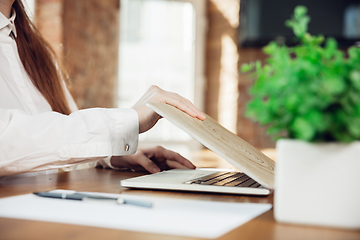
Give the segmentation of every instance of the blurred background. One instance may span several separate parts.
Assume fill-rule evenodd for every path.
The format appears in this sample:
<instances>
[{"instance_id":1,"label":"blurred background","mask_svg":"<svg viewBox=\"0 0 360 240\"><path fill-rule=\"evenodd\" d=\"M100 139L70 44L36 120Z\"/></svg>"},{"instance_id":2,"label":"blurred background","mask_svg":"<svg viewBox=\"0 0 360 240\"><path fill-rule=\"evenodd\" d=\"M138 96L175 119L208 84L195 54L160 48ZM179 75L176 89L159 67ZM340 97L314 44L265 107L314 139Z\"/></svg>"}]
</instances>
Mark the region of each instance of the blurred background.
<instances>
[{"instance_id":1,"label":"blurred background","mask_svg":"<svg viewBox=\"0 0 360 240\"><path fill-rule=\"evenodd\" d=\"M252 84L245 74L239 74L239 68L242 63L266 59L260 48L271 40L278 39L286 42L291 40L291 32L285 28L278 28L291 14L296 5L302 4L308 7L310 16L319 24L309 28L311 33L335 36L344 48L357 43L360 38L360 0L321 0L317 1L297 0L292 1L280 0L107 0L24 0L35 24L53 48L68 71L71 81L69 88L79 108L102 107L131 107L145 92L150 86L155 84L169 91L176 92L194 102L197 106L224 126L259 149L274 147L274 143L265 133L264 128L244 117L245 106L249 98L248 89ZM189 156L190 152L203 148L200 144L185 133L164 119L150 131L140 136L141 146L161 145Z\"/></svg>"}]
</instances>

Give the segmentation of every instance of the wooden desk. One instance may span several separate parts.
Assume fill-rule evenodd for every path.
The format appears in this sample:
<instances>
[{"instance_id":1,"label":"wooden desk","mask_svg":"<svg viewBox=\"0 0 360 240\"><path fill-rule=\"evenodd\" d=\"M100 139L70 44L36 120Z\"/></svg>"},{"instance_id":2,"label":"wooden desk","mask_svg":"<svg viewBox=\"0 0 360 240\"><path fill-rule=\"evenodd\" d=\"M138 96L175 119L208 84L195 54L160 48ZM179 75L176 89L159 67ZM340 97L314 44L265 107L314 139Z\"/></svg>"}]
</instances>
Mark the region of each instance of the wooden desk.
<instances>
[{"instance_id":1,"label":"wooden desk","mask_svg":"<svg viewBox=\"0 0 360 240\"><path fill-rule=\"evenodd\" d=\"M273 195L266 197L256 197L225 195L215 194L159 191L137 190L128 190L121 187L119 183L121 179L138 176L145 173L139 173L101 169L87 169L76 171L14 179L0 181L0 197L5 197L29 193L37 191L46 191L56 189L69 189L79 191L101 192L114 193L124 193L138 195L148 195L166 197L190 199L196 199L212 201L237 202L273 203ZM0 218L0 239L50 239L54 240L59 239L81 239L85 240L94 239L143 239L147 240L152 239L156 240L169 239L197 239L191 238L134 232L81 226L54 223L12 219ZM258 217L223 236L219 239L225 240L240 239L312 239L316 240L323 239L329 240L336 239L360 239L360 231L349 231L338 229L322 228L303 226L280 224L275 222L273 216L273 210L270 211ZM199 162L204 161L200 157Z\"/></svg>"}]
</instances>

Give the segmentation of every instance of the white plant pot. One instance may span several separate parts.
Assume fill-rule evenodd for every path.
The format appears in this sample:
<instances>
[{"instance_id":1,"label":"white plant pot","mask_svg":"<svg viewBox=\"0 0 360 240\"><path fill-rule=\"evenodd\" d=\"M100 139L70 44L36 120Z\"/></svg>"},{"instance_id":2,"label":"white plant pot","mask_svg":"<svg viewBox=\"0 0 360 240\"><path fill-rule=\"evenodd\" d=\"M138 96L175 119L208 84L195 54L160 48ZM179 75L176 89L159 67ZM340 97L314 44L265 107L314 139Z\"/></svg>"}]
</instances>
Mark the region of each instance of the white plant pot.
<instances>
[{"instance_id":1,"label":"white plant pot","mask_svg":"<svg viewBox=\"0 0 360 240\"><path fill-rule=\"evenodd\" d=\"M279 140L276 145L277 153L277 158L275 176L274 209L275 219L280 222L300 224L315 225L356 229L360 228L360 141L349 144L332 143L316 144L295 140Z\"/></svg>"}]
</instances>

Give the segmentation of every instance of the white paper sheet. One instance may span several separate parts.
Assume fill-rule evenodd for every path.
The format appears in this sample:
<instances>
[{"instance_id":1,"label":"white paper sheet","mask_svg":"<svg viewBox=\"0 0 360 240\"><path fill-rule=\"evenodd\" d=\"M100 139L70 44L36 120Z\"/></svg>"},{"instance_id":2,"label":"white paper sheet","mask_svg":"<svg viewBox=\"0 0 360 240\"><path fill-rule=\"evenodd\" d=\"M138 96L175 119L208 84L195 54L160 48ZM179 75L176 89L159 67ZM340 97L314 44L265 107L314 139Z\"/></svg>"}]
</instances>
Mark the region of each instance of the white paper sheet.
<instances>
[{"instance_id":1,"label":"white paper sheet","mask_svg":"<svg viewBox=\"0 0 360 240\"><path fill-rule=\"evenodd\" d=\"M147 208L129 205L117 205L112 203L94 202L86 202L67 200L44 198L30 194L0 199L0 217L55 222L90 226L135 231L153 233L204 238L217 238L252 219L271 209L271 204L239 203L204 201L148 197L119 194L107 194L101 193L102 196L121 197L128 199L150 201L154 204L152 208Z\"/></svg>"}]
</instances>

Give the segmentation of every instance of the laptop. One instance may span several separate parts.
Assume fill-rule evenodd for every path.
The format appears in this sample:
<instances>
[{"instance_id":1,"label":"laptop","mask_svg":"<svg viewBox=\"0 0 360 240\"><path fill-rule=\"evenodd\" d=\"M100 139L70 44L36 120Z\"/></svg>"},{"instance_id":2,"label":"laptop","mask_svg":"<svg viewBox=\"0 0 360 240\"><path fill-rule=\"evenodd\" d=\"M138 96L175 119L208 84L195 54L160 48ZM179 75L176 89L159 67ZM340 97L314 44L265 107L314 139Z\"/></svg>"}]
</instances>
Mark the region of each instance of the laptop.
<instances>
[{"instance_id":1,"label":"laptop","mask_svg":"<svg viewBox=\"0 0 360 240\"><path fill-rule=\"evenodd\" d=\"M205 120L201 121L188 115L182 111L172 106L165 103L160 103L148 102L147 105L159 114L183 130L206 147L216 153L234 166L243 172L236 172L213 169L175 169L138 177L127 179L121 181L121 186L130 188L151 189L205 192L252 195L269 195L274 188L274 176L275 162L261 152L235 134L229 131L207 115Z\"/></svg>"}]
</instances>

